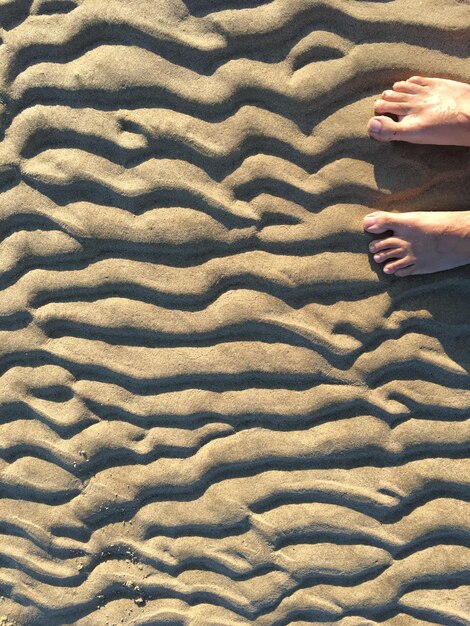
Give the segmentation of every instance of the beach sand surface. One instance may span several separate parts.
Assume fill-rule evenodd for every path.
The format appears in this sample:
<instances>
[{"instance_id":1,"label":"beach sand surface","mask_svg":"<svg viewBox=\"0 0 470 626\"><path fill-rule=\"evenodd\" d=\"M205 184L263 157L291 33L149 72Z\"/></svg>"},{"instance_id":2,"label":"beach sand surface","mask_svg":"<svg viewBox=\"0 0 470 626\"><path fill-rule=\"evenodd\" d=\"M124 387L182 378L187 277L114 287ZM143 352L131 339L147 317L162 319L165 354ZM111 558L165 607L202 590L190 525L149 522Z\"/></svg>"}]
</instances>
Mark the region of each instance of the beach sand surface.
<instances>
[{"instance_id":1,"label":"beach sand surface","mask_svg":"<svg viewBox=\"0 0 470 626\"><path fill-rule=\"evenodd\" d=\"M469 461L470 267L402 279L385 275L367 252L371 237L362 230L362 217L376 208L391 211L469 209L470 153L466 148L374 143L365 132L375 98L395 81L417 74L470 81L469 49L470 3L456 0L386 1L320 0L0 0L0 91L0 625L5 626L246 626L464 626L470 624L470 465Z\"/></svg>"}]
</instances>

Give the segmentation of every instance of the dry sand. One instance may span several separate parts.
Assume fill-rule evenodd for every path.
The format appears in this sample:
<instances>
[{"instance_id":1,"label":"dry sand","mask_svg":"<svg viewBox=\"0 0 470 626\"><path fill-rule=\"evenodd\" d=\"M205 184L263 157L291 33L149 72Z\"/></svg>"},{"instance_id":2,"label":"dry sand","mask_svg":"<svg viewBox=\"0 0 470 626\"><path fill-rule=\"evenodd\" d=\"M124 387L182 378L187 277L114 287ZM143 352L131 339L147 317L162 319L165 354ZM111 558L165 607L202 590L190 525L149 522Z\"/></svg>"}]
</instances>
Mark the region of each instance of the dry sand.
<instances>
[{"instance_id":1,"label":"dry sand","mask_svg":"<svg viewBox=\"0 0 470 626\"><path fill-rule=\"evenodd\" d=\"M364 132L377 95L394 81L417 73L470 81L469 47L470 3L457 0L387 1L324 0L0 0L1 165L0 432L0 625L13 625L322 626L470 625L470 466L469 462L470 268L402 279L387 277L369 257L361 218L376 207L396 211L469 208L470 150L372 142Z\"/></svg>"}]
</instances>

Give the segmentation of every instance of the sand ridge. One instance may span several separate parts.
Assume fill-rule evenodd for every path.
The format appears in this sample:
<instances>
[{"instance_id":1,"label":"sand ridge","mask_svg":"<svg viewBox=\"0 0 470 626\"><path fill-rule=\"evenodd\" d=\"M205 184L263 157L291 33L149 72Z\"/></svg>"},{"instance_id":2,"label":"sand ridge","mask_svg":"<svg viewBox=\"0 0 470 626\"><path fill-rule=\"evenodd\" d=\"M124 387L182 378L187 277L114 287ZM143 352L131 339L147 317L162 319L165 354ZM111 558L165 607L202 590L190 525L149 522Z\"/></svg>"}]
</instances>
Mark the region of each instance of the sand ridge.
<instances>
[{"instance_id":1,"label":"sand ridge","mask_svg":"<svg viewBox=\"0 0 470 626\"><path fill-rule=\"evenodd\" d=\"M470 156L466 149L374 144L364 131L376 96L395 80L421 73L470 81L467 55L470 12L459 0L392 1L298 0L5 0L0 3L0 477L0 626L108 626L124 624L160 626L321 626L463 626L470 623L469 475L470 329L468 318L469 268L400 280L385 276L368 256L361 218L372 209L402 210L468 209Z\"/></svg>"}]
</instances>

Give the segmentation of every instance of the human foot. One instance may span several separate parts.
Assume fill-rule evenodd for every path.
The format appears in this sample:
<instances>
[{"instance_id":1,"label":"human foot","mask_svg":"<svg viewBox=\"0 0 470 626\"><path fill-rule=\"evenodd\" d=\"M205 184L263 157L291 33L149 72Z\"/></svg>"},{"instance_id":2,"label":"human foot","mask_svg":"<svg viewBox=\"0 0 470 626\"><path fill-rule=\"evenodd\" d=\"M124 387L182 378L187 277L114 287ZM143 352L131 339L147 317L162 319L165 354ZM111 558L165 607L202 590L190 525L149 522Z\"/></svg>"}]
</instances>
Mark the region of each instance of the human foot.
<instances>
[{"instance_id":1,"label":"human foot","mask_svg":"<svg viewBox=\"0 0 470 626\"><path fill-rule=\"evenodd\" d=\"M470 146L470 85L452 80L414 76L405 81L395 83L392 90L384 91L381 96L375 103L375 116L369 120L368 131L371 137L380 141L403 141L421 144L451 145ZM397 122L385 115L387 113L398 116Z\"/></svg>"},{"instance_id":2,"label":"human foot","mask_svg":"<svg viewBox=\"0 0 470 626\"><path fill-rule=\"evenodd\" d=\"M368 215L364 219L364 229L371 234L381 234L392 230L392 235L372 241L369 246L370 251L374 253L373 258L378 263L388 261L383 269L385 273L400 276L407 276L413 274L425 274L449 269L470 263L470 211L446 212L413 212L398 214L379 211Z\"/></svg>"}]
</instances>

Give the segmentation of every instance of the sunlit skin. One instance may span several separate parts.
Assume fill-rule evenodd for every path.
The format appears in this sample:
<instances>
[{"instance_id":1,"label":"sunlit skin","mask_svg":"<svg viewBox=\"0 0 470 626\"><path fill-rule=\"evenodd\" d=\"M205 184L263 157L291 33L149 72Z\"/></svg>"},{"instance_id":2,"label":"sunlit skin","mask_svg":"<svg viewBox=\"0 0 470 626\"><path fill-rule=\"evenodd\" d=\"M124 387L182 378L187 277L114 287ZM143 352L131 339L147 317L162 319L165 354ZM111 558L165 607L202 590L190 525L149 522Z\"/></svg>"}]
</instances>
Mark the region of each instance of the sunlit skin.
<instances>
[{"instance_id":1,"label":"sunlit skin","mask_svg":"<svg viewBox=\"0 0 470 626\"><path fill-rule=\"evenodd\" d=\"M375 104L375 115L368 121L368 132L372 138L382 142L397 141L425 144L470 146L470 85L445 79L414 76L407 80L395 83L392 89L384 91ZM371 234L382 234L391 230L390 236L370 242L369 248L375 261L383 264L383 272L401 277L442 271L470 263L470 211L438 212L411 212L399 214L378 211L364 217L364 229ZM397 120L392 119L384 114L393 114Z\"/></svg>"}]
</instances>

